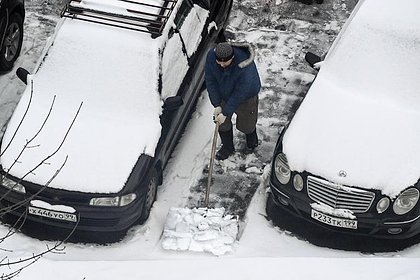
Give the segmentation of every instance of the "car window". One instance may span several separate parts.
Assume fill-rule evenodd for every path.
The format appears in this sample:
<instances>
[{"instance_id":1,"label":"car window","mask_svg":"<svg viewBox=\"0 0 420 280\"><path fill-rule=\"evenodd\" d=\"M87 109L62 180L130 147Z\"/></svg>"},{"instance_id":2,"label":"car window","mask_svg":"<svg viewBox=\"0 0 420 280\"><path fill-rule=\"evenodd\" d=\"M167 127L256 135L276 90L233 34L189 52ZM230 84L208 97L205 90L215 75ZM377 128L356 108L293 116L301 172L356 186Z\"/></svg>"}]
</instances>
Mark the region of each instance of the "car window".
<instances>
[{"instance_id":1,"label":"car window","mask_svg":"<svg viewBox=\"0 0 420 280\"><path fill-rule=\"evenodd\" d=\"M209 16L209 11L197 5L195 5L190 11L184 20L184 24L182 26L179 31L183 40L188 57L190 57L194 54L198 47L200 43L202 38L202 34Z\"/></svg>"},{"instance_id":2,"label":"car window","mask_svg":"<svg viewBox=\"0 0 420 280\"><path fill-rule=\"evenodd\" d=\"M193 6L192 1L188 0L185 0L181 5L180 9L179 9L174 21L176 28L177 29L179 30L182 26L186 18L190 12Z\"/></svg>"},{"instance_id":3,"label":"car window","mask_svg":"<svg viewBox=\"0 0 420 280\"><path fill-rule=\"evenodd\" d=\"M167 97L176 95L181 85L183 80L191 65L190 63L193 56L201 42L203 30L207 30L205 27L209 15L209 11L197 5L193 5L191 0L186 0L181 5L175 18L176 30L169 39L163 51L162 60L162 80L161 97L164 101Z\"/></svg>"},{"instance_id":4,"label":"car window","mask_svg":"<svg viewBox=\"0 0 420 280\"><path fill-rule=\"evenodd\" d=\"M162 80L161 99L164 100L168 97L176 95L184 77L187 72L189 67L187 57L183 50L183 45L179 33L175 33L168 41L163 51L162 60Z\"/></svg>"}]
</instances>

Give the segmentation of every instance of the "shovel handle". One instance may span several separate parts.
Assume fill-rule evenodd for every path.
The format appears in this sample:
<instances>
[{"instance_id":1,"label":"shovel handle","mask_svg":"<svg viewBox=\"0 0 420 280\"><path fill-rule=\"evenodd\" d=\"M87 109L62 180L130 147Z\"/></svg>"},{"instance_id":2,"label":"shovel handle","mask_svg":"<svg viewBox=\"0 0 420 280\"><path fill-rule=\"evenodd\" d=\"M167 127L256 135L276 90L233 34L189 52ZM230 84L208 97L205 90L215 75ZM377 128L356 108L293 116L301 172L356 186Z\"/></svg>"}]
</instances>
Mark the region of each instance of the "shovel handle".
<instances>
[{"instance_id":1,"label":"shovel handle","mask_svg":"<svg viewBox=\"0 0 420 280\"><path fill-rule=\"evenodd\" d=\"M219 127L219 123L217 121L215 124L215 128L213 138L211 153L210 158L210 162L208 176L207 188L206 189L204 205L206 207L208 207L209 198L211 183L213 170L215 154L216 148L218 131Z\"/></svg>"}]
</instances>

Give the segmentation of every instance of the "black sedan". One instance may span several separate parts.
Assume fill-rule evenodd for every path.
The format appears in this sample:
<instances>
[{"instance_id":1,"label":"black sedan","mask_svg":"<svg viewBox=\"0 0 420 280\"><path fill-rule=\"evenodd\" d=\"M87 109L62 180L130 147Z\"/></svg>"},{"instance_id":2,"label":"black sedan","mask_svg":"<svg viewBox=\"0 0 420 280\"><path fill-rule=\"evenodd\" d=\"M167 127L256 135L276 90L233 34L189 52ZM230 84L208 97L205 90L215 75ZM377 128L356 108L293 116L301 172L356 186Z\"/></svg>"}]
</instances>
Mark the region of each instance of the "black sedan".
<instances>
[{"instance_id":1,"label":"black sedan","mask_svg":"<svg viewBox=\"0 0 420 280\"><path fill-rule=\"evenodd\" d=\"M420 47L418 34L412 33L411 28L420 24L419 17L409 12L420 7L416 1L410 1L400 6L390 0L380 1L359 1L348 21L343 28L323 61L320 57L310 53L306 55L307 62L319 71L306 96L290 122L279 138L274 155L270 180L271 195L268 212L274 215L277 208L285 209L289 214L332 232L384 239L411 239L420 233L420 143L420 136L418 126L420 119L420 99L418 94L420 69ZM391 28L389 22L396 23ZM382 10L378 17L377 10Z\"/></svg>"},{"instance_id":2,"label":"black sedan","mask_svg":"<svg viewBox=\"0 0 420 280\"><path fill-rule=\"evenodd\" d=\"M207 1L201 0L153 1L157 4L128 1L107 1L106 6L97 1L83 1L70 1L64 9L53 42L49 45L41 63L32 75L22 68L18 68L17 75L28 85L12 117L2 140L0 161L1 169L0 205L8 214L60 228L107 232L121 231L146 220L156 199L158 185L162 183L163 171L203 88L206 53L217 41L225 39L223 34L232 4L230 0Z\"/></svg>"}]
</instances>

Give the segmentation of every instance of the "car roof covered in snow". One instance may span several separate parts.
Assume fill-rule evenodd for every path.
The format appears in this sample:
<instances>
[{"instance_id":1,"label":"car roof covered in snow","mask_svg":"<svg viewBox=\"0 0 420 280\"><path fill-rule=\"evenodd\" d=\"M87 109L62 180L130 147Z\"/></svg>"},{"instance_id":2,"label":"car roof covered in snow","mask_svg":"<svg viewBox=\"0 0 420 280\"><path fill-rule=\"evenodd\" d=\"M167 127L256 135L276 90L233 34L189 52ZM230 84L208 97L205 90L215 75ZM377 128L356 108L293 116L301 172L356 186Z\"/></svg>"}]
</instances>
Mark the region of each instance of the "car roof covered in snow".
<instances>
[{"instance_id":1,"label":"car roof covered in snow","mask_svg":"<svg viewBox=\"0 0 420 280\"><path fill-rule=\"evenodd\" d=\"M164 28L172 12L176 6L178 0L169 1L157 0L140 0L136 1L126 0L70 0L62 12L62 16L75 19L102 24L121 27L142 32L152 33L155 38L161 35Z\"/></svg>"},{"instance_id":2,"label":"car roof covered in snow","mask_svg":"<svg viewBox=\"0 0 420 280\"><path fill-rule=\"evenodd\" d=\"M420 2L416 0L408 0L401 2L389 0L371 0L359 2L352 15L331 48L313 84L291 123L283 139L283 146L291 168L297 171L305 170L340 184L376 189L393 197L403 189L416 183L420 176L420 135L418 128L420 121L420 78L420 18L416 12L420 9ZM340 170L346 171L347 177L338 176Z\"/></svg>"},{"instance_id":3,"label":"car roof covered in snow","mask_svg":"<svg viewBox=\"0 0 420 280\"><path fill-rule=\"evenodd\" d=\"M31 87L27 87L15 111L3 140L3 147L12 140L11 145L1 158L1 163L5 171L12 166L10 173L18 178L26 175L24 179L44 186L65 161L64 166L51 183L51 187L87 192L116 193L123 187L134 165L141 154L153 155L161 133L160 118L162 103L158 90L160 40L151 40L149 34L76 20L64 19L55 39L38 71L33 77L33 94L31 102ZM32 173L28 172L57 149L70 127L70 131L62 146L54 156L48 159L48 164L43 164ZM36 135L35 139L19 158L19 164L13 164L27 141ZM30 101L29 110L15 137L11 139ZM71 124L81 103L81 108L72 127ZM37 136L37 133L46 118L46 123ZM48 112L52 105L52 111L47 118Z\"/></svg>"},{"instance_id":4,"label":"car roof covered in snow","mask_svg":"<svg viewBox=\"0 0 420 280\"><path fill-rule=\"evenodd\" d=\"M158 7L162 7L165 1L163 0L138 0L134 1L116 0L82 0L80 1L73 1L72 5L85 8L107 12L120 14L125 15L133 15L133 12L140 12L154 14L161 12Z\"/></svg>"}]
</instances>

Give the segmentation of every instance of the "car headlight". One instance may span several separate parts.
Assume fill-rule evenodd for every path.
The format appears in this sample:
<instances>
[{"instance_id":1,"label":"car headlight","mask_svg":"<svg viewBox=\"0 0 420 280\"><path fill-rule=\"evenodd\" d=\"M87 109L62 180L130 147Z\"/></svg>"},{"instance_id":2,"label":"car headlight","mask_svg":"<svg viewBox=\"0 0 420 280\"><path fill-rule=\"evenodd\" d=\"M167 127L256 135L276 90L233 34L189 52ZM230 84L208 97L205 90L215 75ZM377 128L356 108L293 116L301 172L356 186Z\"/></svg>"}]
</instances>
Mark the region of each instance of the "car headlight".
<instances>
[{"instance_id":1,"label":"car headlight","mask_svg":"<svg viewBox=\"0 0 420 280\"><path fill-rule=\"evenodd\" d=\"M394 212L399 215L401 215L405 214L414 208L414 207L417 203L419 199L419 192L420 191L415 188L410 188L401 193L394 202L393 207Z\"/></svg>"},{"instance_id":2,"label":"car headlight","mask_svg":"<svg viewBox=\"0 0 420 280\"><path fill-rule=\"evenodd\" d=\"M25 187L22 185L13 180L10 179L2 175L1 176L1 185L2 185L8 189L9 189L16 192L24 194L26 193Z\"/></svg>"},{"instance_id":3,"label":"car headlight","mask_svg":"<svg viewBox=\"0 0 420 280\"><path fill-rule=\"evenodd\" d=\"M91 199L89 204L93 206L112 206L116 207L120 206L124 206L128 205L136 199L136 195L135 193L131 193L123 196L111 197L103 197L93 198Z\"/></svg>"},{"instance_id":4,"label":"car headlight","mask_svg":"<svg viewBox=\"0 0 420 280\"><path fill-rule=\"evenodd\" d=\"M282 153L281 153L276 156L276 157L274 165L275 173L276 176L280 183L285 184L287 184L290 180L291 174L289 166L287 160L286 155Z\"/></svg>"}]
</instances>

